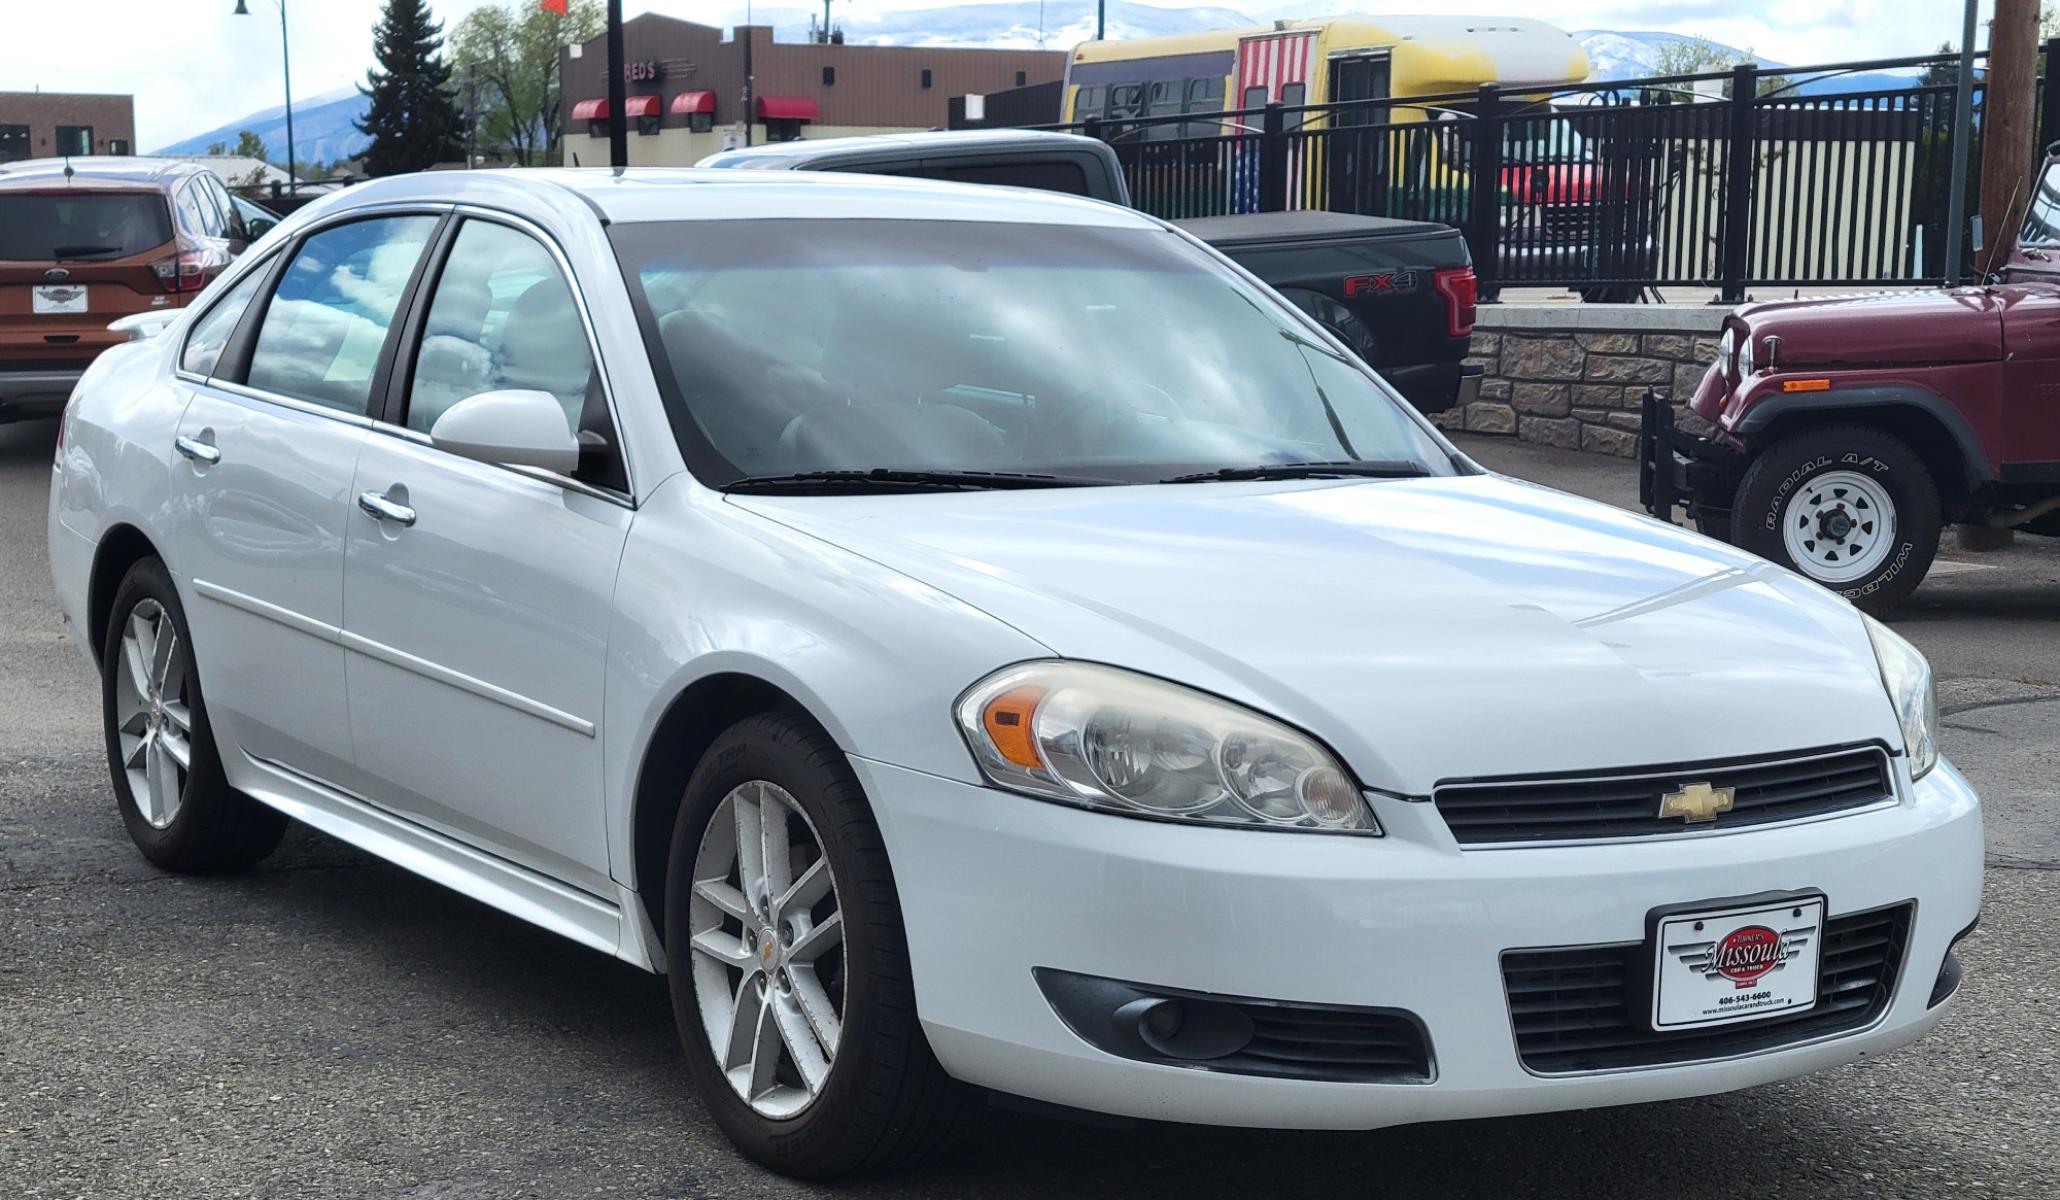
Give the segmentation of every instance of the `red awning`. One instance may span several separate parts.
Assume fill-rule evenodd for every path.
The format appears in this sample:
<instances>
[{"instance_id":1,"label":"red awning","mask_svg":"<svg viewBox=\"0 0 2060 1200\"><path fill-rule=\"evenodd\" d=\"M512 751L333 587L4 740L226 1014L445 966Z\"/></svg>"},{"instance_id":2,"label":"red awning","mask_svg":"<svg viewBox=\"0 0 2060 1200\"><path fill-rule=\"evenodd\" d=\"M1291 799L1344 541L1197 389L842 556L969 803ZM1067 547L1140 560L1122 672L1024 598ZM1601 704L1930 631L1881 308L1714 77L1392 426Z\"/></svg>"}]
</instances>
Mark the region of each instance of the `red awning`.
<instances>
[{"instance_id":1,"label":"red awning","mask_svg":"<svg viewBox=\"0 0 2060 1200\"><path fill-rule=\"evenodd\" d=\"M633 95L626 97L625 110L627 116L631 118L658 117L662 114L662 97L658 95Z\"/></svg>"},{"instance_id":2,"label":"red awning","mask_svg":"<svg viewBox=\"0 0 2060 1200\"><path fill-rule=\"evenodd\" d=\"M606 98L579 100L572 109L572 121L591 121L608 119L611 113L609 102Z\"/></svg>"},{"instance_id":3,"label":"red awning","mask_svg":"<svg viewBox=\"0 0 2060 1200\"><path fill-rule=\"evenodd\" d=\"M777 119L811 121L817 120L819 113L817 102L811 99L788 97L766 96L757 98L757 114L760 119Z\"/></svg>"},{"instance_id":4,"label":"red awning","mask_svg":"<svg viewBox=\"0 0 2060 1200\"><path fill-rule=\"evenodd\" d=\"M675 96L670 106L670 112L675 115L706 114L713 114L715 110L715 93L711 91L687 91Z\"/></svg>"}]
</instances>

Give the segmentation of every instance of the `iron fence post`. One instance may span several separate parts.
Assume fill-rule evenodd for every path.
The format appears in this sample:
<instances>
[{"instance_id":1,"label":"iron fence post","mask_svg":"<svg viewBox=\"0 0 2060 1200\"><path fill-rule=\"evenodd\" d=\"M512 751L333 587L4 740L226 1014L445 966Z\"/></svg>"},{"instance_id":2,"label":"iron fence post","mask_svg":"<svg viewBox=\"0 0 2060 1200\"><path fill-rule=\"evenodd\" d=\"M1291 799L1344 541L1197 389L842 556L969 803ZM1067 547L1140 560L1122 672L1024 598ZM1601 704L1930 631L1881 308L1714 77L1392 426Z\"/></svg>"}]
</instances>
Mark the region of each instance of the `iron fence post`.
<instances>
[{"instance_id":1,"label":"iron fence post","mask_svg":"<svg viewBox=\"0 0 2060 1200\"><path fill-rule=\"evenodd\" d=\"M1748 62L1734 67L1732 74L1724 198L1722 215L1720 304L1733 305L1743 302L1748 266L1754 178L1756 171L1756 131L1757 67Z\"/></svg>"},{"instance_id":2,"label":"iron fence post","mask_svg":"<svg viewBox=\"0 0 2060 1200\"><path fill-rule=\"evenodd\" d=\"M2060 37L2046 39L2043 48L2043 68L2041 74L2041 102L2037 150L2042 156L2047 146L2060 139L2060 80L2056 80L2056 64L2060 64Z\"/></svg>"},{"instance_id":3,"label":"iron fence post","mask_svg":"<svg viewBox=\"0 0 2060 1200\"><path fill-rule=\"evenodd\" d=\"M1279 102L1271 102L1264 109L1259 157L1259 210L1271 212L1286 210L1288 197L1288 149L1283 108Z\"/></svg>"},{"instance_id":4,"label":"iron fence post","mask_svg":"<svg viewBox=\"0 0 2060 1200\"><path fill-rule=\"evenodd\" d=\"M1498 90L1493 84L1480 86L1472 130L1472 169L1469 182L1469 203L1466 235L1475 270L1479 298L1490 303L1498 297L1499 287L1503 123Z\"/></svg>"}]
</instances>

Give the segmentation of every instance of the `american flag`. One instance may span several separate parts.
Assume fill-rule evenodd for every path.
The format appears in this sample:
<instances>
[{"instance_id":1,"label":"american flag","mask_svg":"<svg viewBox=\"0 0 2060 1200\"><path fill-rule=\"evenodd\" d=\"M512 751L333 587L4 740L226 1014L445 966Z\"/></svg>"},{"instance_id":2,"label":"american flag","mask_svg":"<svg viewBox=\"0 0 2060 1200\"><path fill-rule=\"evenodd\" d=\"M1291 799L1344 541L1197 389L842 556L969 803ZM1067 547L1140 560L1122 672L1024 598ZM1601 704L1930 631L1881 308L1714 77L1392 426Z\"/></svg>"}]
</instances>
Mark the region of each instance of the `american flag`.
<instances>
[{"instance_id":1,"label":"american flag","mask_svg":"<svg viewBox=\"0 0 2060 1200\"><path fill-rule=\"evenodd\" d=\"M1261 104L1283 100L1283 90L1297 84L1303 85L1302 103L1308 103L1307 93L1314 66L1317 31L1247 37L1240 40L1236 73L1237 84L1233 102L1236 108L1256 107L1245 100L1252 88L1264 89ZM1260 211L1260 149L1256 129L1260 117L1248 116L1239 120L1255 127L1255 133L1240 140L1233 153L1231 209L1235 214ZM1297 207L1302 190L1303 148L1298 144L1290 145L1288 191L1290 207ZM1287 114L1290 127L1300 121L1301 114Z\"/></svg>"}]
</instances>

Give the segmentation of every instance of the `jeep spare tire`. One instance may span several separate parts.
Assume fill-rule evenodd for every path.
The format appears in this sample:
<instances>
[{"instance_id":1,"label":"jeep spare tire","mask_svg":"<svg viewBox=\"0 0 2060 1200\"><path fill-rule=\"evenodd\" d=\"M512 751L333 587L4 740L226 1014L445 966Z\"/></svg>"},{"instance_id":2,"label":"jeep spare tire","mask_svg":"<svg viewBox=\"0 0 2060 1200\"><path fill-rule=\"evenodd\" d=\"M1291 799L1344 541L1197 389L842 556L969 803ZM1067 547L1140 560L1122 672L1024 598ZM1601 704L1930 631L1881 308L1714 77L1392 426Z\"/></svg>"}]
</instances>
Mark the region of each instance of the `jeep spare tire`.
<instances>
[{"instance_id":1,"label":"jeep spare tire","mask_svg":"<svg viewBox=\"0 0 2060 1200\"><path fill-rule=\"evenodd\" d=\"M1755 459L1740 484L1734 516L1734 543L1790 568L1843 595L1868 612L1881 612L1907 599L1927 572L1937 551L1943 521L1936 486L1921 459L1900 439L1870 426L1845 424L1806 429L1777 440Z\"/></svg>"}]
</instances>

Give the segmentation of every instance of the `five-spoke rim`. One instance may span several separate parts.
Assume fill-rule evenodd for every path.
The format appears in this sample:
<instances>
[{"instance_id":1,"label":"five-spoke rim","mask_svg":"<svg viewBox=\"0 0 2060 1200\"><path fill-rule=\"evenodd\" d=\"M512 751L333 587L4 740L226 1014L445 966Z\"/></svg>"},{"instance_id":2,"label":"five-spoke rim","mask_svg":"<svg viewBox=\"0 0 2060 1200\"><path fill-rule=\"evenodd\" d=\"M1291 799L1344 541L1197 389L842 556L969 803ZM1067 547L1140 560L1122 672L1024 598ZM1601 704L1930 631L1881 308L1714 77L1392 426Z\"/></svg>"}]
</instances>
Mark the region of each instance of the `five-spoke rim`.
<instances>
[{"instance_id":1,"label":"five-spoke rim","mask_svg":"<svg viewBox=\"0 0 2060 1200\"><path fill-rule=\"evenodd\" d=\"M1811 577L1826 583L1847 583L1872 576L1884 564L1896 543L1897 525L1893 501L1881 483L1854 471L1832 471L1806 481L1788 504L1783 518L1785 546L1792 560Z\"/></svg>"},{"instance_id":2,"label":"five-spoke rim","mask_svg":"<svg viewBox=\"0 0 2060 1200\"><path fill-rule=\"evenodd\" d=\"M695 862L689 917L693 979L699 1010L716 1062L738 1094L759 1114L776 1120L796 1116L820 1094L835 1058L845 1010L845 962L842 921L835 882L814 827L791 794L769 781L755 780L737 786L724 797L704 831Z\"/></svg>"},{"instance_id":3,"label":"five-spoke rim","mask_svg":"<svg viewBox=\"0 0 2060 1200\"><path fill-rule=\"evenodd\" d=\"M145 597L132 608L123 631L115 674L115 708L119 749L132 800L143 819L155 829L167 828L178 814L191 756L191 715L186 668L175 625L161 603Z\"/></svg>"}]
</instances>

